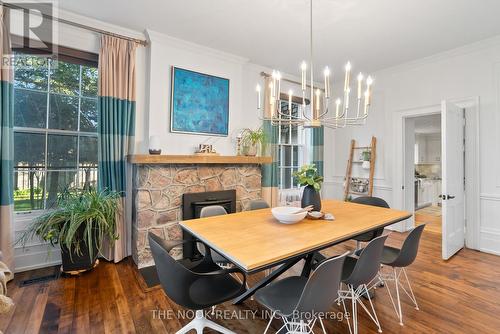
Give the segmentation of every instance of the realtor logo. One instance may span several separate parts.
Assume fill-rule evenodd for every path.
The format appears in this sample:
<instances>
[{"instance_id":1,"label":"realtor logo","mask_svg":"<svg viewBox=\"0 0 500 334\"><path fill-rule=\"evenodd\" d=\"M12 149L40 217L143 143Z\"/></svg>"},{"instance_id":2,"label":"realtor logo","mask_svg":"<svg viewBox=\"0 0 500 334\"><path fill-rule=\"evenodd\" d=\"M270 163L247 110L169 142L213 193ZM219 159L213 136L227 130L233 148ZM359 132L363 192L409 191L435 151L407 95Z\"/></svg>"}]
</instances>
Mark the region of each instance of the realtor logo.
<instances>
[{"instance_id":1,"label":"realtor logo","mask_svg":"<svg viewBox=\"0 0 500 334\"><path fill-rule=\"evenodd\" d=\"M2 2L5 13L5 22L11 33L12 45L13 50L22 49L26 52L52 56L57 54L56 27L56 21L52 19L55 15L56 6L54 1L40 2L24 2L19 0L15 2Z\"/></svg>"}]
</instances>

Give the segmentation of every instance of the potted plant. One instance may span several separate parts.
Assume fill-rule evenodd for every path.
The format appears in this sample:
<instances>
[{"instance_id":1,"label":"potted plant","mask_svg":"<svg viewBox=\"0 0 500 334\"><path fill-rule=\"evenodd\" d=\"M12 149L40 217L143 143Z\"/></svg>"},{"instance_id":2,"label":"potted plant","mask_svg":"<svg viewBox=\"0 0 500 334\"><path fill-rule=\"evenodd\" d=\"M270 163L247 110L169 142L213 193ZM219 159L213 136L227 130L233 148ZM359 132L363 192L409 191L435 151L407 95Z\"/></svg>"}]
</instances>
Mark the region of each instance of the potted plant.
<instances>
[{"instance_id":1,"label":"potted plant","mask_svg":"<svg viewBox=\"0 0 500 334\"><path fill-rule=\"evenodd\" d=\"M56 207L35 219L18 241L24 245L35 236L54 245L59 244L61 249L62 267L62 272L70 272L90 270L95 266L98 255L101 251L104 240L108 240L112 243L117 240L115 216L117 211L117 200L120 196L118 192L105 190L101 191L92 188L81 191L77 190L65 191L59 195Z\"/></svg>"},{"instance_id":2,"label":"potted plant","mask_svg":"<svg viewBox=\"0 0 500 334\"><path fill-rule=\"evenodd\" d=\"M311 205L313 205L313 211L321 211L321 203L320 192L323 180L323 176L319 175L317 168L314 164L309 164L301 167L301 169L293 173L294 177L301 186L305 186L302 196L301 202L301 206L304 207Z\"/></svg>"},{"instance_id":3,"label":"potted plant","mask_svg":"<svg viewBox=\"0 0 500 334\"><path fill-rule=\"evenodd\" d=\"M242 135L241 141L242 149L243 154L249 156L256 156L260 145L261 152L265 144L265 140L266 136L262 128L254 130L248 128L243 130Z\"/></svg>"},{"instance_id":4,"label":"potted plant","mask_svg":"<svg viewBox=\"0 0 500 334\"><path fill-rule=\"evenodd\" d=\"M361 155L362 161L363 161L362 166L362 168L367 169L369 169L370 168L371 152L370 150L364 150Z\"/></svg>"}]
</instances>

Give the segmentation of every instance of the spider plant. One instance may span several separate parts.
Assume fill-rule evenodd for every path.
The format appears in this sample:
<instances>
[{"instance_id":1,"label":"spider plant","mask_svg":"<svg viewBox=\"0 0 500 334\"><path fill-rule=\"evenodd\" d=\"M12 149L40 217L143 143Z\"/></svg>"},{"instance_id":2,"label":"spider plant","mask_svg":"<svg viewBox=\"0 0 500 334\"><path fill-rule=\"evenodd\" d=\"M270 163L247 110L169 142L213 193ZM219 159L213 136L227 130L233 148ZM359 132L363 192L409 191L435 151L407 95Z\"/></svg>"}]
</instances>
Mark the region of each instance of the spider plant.
<instances>
[{"instance_id":1,"label":"spider plant","mask_svg":"<svg viewBox=\"0 0 500 334\"><path fill-rule=\"evenodd\" d=\"M53 245L59 244L63 252L67 251L72 259L73 255L81 256L85 251L93 261L102 250L103 241L107 239L112 243L117 240L115 216L117 211L117 200L120 196L119 192L104 190L98 190L91 188L84 190L67 190L59 194L56 207L37 217L22 235L18 242L24 245L36 236Z\"/></svg>"}]
</instances>

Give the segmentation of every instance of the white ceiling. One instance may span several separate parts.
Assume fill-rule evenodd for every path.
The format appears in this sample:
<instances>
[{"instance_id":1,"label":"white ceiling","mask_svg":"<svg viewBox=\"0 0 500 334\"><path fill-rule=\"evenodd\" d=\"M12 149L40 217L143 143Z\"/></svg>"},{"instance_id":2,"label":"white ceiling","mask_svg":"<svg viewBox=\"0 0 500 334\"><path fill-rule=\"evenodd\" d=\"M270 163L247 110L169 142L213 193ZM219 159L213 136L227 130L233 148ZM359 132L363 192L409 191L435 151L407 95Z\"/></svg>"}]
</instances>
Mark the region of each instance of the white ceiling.
<instances>
[{"instance_id":1,"label":"white ceiling","mask_svg":"<svg viewBox=\"0 0 500 334\"><path fill-rule=\"evenodd\" d=\"M424 134L430 134L441 133L441 113L431 115L416 117L414 118L415 122L415 133Z\"/></svg>"},{"instance_id":2,"label":"white ceiling","mask_svg":"<svg viewBox=\"0 0 500 334\"><path fill-rule=\"evenodd\" d=\"M500 34L500 0L314 0L315 61L317 68L329 65L335 71L339 71L346 60L351 60L355 70L373 71L427 56ZM308 0L127 0L60 0L59 4L63 9L132 29L142 31L147 28L193 42L248 58L252 62L296 74L301 61L308 57Z\"/></svg>"}]
</instances>

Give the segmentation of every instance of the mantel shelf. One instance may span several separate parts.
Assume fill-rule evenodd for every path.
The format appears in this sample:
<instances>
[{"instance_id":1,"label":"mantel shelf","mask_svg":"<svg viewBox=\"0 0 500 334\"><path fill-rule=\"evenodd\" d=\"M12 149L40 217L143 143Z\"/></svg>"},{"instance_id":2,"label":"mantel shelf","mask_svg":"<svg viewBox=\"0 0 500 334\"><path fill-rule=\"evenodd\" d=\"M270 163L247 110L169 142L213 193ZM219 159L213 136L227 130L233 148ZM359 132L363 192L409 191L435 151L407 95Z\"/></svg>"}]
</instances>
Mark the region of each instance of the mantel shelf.
<instances>
[{"instance_id":1,"label":"mantel shelf","mask_svg":"<svg viewBox=\"0 0 500 334\"><path fill-rule=\"evenodd\" d=\"M136 164L264 164L272 162L272 157L268 156L262 156L258 157L252 156L221 156L215 155L211 156L205 155L154 155L144 154L142 155L129 155L127 158L129 163Z\"/></svg>"}]
</instances>

